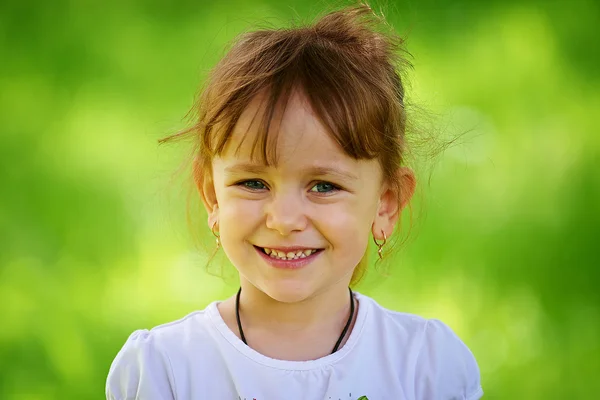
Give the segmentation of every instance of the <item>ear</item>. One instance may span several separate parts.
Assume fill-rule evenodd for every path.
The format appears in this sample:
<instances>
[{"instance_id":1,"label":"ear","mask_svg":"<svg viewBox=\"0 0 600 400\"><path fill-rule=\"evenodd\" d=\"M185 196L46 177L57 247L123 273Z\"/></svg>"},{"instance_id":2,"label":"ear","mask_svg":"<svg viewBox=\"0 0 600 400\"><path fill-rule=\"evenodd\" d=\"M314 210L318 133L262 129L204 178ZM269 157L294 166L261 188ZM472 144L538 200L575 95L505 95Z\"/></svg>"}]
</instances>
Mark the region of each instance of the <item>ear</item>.
<instances>
[{"instance_id":1,"label":"ear","mask_svg":"<svg viewBox=\"0 0 600 400\"><path fill-rule=\"evenodd\" d=\"M413 171L409 168L405 167L401 167L396 171L398 186L385 183L380 198L376 216L372 226L372 233L375 238L379 240L383 239L383 233L388 237L392 234L395 226L403 209L407 206L413 195L416 187L416 179Z\"/></svg>"},{"instance_id":2,"label":"ear","mask_svg":"<svg viewBox=\"0 0 600 400\"><path fill-rule=\"evenodd\" d=\"M211 229L218 220L218 204L212 176L211 167L203 168L198 158L195 158L193 164L193 178L198 191L208 215L208 224Z\"/></svg>"},{"instance_id":3,"label":"ear","mask_svg":"<svg viewBox=\"0 0 600 400\"><path fill-rule=\"evenodd\" d=\"M398 173L400 185L399 212L401 212L409 203L413 196L415 192L417 181L413 170L407 167L402 167L398 169Z\"/></svg>"}]
</instances>

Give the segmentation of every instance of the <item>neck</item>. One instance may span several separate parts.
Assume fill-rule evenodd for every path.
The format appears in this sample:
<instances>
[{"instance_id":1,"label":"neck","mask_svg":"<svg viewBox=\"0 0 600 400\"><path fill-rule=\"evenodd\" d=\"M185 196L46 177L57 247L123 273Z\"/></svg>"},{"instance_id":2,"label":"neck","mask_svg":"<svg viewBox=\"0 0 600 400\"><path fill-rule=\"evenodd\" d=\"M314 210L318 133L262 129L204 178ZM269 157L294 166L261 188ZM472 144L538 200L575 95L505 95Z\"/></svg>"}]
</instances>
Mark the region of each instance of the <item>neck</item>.
<instances>
[{"instance_id":1,"label":"neck","mask_svg":"<svg viewBox=\"0 0 600 400\"><path fill-rule=\"evenodd\" d=\"M350 314L350 296L347 284L343 282L303 300L291 303L275 300L242 278L241 282L240 309L240 316L244 330L258 329L290 335L313 331L330 330L341 332Z\"/></svg>"}]
</instances>

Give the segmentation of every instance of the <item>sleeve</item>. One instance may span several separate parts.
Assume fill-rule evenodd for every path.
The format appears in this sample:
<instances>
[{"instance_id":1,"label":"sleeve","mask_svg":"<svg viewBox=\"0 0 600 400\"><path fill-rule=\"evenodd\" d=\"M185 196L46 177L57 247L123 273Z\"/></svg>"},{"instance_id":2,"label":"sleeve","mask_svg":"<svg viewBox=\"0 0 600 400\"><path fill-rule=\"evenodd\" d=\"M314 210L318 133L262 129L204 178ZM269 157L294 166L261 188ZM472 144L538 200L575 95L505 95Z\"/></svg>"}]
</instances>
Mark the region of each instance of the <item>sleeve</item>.
<instances>
[{"instance_id":1,"label":"sleeve","mask_svg":"<svg viewBox=\"0 0 600 400\"><path fill-rule=\"evenodd\" d=\"M415 399L440 400L476 400L481 398L483 394L481 385L479 368L473 355L467 347L450 328L439 320L429 320L425 328L422 346L416 362L415 375Z\"/></svg>"},{"instance_id":2,"label":"sleeve","mask_svg":"<svg viewBox=\"0 0 600 400\"><path fill-rule=\"evenodd\" d=\"M117 355L110 368L106 383L106 400L161 400L174 399L173 389L174 381L170 362L167 356L160 351L155 335L151 331L143 330L138 330L131 335Z\"/></svg>"}]
</instances>

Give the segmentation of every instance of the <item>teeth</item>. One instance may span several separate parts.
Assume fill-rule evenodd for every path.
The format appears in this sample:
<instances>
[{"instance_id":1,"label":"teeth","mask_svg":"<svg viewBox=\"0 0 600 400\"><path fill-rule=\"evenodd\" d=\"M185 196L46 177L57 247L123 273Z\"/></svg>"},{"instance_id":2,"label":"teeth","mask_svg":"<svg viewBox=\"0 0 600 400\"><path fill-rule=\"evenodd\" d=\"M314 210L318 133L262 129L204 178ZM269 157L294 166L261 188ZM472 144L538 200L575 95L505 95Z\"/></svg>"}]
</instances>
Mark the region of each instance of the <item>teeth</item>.
<instances>
[{"instance_id":1,"label":"teeth","mask_svg":"<svg viewBox=\"0 0 600 400\"><path fill-rule=\"evenodd\" d=\"M293 260L297 259L304 258L316 252L318 250L313 249L299 250L295 252L289 252L285 253L285 252L267 248L264 248L265 253L271 257L276 259L287 260Z\"/></svg>"}]
</instances>

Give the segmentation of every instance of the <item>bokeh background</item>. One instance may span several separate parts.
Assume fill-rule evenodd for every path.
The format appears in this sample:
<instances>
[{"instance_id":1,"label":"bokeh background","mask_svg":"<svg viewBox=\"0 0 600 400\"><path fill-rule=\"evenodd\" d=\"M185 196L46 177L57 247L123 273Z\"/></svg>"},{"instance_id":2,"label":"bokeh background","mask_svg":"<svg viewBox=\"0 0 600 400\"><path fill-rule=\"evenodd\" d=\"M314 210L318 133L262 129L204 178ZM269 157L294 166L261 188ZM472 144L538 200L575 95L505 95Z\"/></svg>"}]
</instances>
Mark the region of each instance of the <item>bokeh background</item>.
<instances>
[{"instance_id":1,"label":"bokeh background","mask_svg":"<svg viewBox=\"0 0 600 400\"><path fill-rule=\"evenodd\" d=\"M173 320L236 291L235 278L217 279L205 271L206 249L214 245L188 177L189 143L158 147L157 140L187 125L184 117L207 70L219 59L228 40L256 24L282 26L294 19L308 21L331 3L297 0L205 1L111 0L1 1L0 8L0 399L103 399L105 379L112 360L132 330ZM388 307L444 320L462 337L478 359L487 399L592 399L600 392L600 300L598 251L600 247L600 73L600 4L595 1L542 1L392 0L372 3L406 39L414 64L407 96L427 112L419 123L447 138L459 137L445 152L430 160L425 152L415 162L422 183L415 203L412 236L389 265L389 278L373 271L358 289Z\"/></svg>"}]
</instances>

